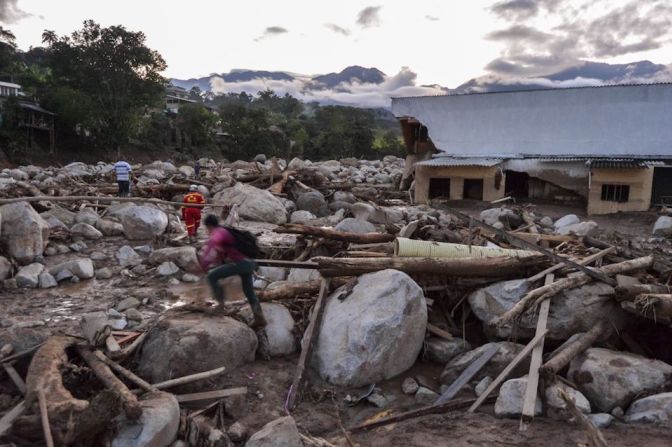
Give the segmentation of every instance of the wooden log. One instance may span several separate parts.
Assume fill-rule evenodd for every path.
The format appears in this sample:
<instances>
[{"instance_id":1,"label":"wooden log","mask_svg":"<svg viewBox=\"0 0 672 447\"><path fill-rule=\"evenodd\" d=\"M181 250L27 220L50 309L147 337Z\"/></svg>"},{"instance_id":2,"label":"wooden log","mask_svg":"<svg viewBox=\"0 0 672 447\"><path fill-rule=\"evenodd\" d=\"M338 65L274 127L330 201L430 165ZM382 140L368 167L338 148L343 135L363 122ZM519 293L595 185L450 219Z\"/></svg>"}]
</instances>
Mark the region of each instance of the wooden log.
<instances>
[{"instance_id":1,"label":"wooden log","mask_svg":"<svg viewBox=\"0 0 672 447\"><path fill-rule=\"evenodd\" d=\"M483 353L480 357L470 364L439 398L434 403L434 405L441 405L448 402L454 398L457 394L487 363L499 350L499 345L492 345L488 350Z\"/></svg>"},{"instance_id":2,"label":"wooden log","mask_svg":"<svg viewBox=\"0 0 672 447\"><path fill-rule=\"evenodd\" d=\"M40 415L45 441L47 447L54 447L54 442L49 421L46 397L43 389L38 389L37 393L38 397L39 409Z\"/></svg>"},{"instance_id":3,"label":"wooden log","mask_svg":"<svg viewBox=\"0 0 672 447\"><path fill-rule=\"evenodd\" d=\"M196 393L177 395L175 397L179 403L188 403L210 401L214 399L218 400L229 397L239 395L243 395L247 393L247 387L239 387L233 388L216 390Z\"/></svg>"},{"instance_id":4,"label":"wooden log","mask_svg":"<svg viewBox=\"0 0 672 447\"><path fill-rule=\"evenodd\" d=\"M529 292L510 309L498 318L495 323L500 326L508 324L520 315L537 300L549 298L562 291L581 286L590 282L593 278L582 273L577 273L569 277L556 281L549 285L545 285ZM611 275L646 268L652 264L653 260L651 256L644 257L605 266L599 269L602 274Z\"/></svg>"},{"instance_id":5,"label":"wooden log","mask_svg":"<svg viewBox=\"0 0 672 447\"><path fill-rule=\"evenodd\" d=\"M21 394L25 396L26 392L26 385L24 381L18 373L12 364L8 363L3 363L2 365L4 369Z\"/></svg>"},{"instance_id":6,"label":"wooden log","mask_svg":"<svg viewBox=\"0 0 672 447\"><path fill-rule=\"evenodd\" d=\"M487 398L494 389L498 387L509 375L525 357L527 357L535 346L544 339L544 337L547 331L544 331L543 333L536 335L534 339L529 342L493 381L477 399L468 410L469 413L474 413Z\"/></svg>"},{"instance_id":7,"label":"wooden log","mask_svg":"<svg viewBox=\"0 0 672 447\"><path fill-rule=\"evenodd\" d=\"M311 314L309 324L306 330L302 344L302 348L292 384L290 388L287 407L292 411L297 405L302 396L303 386L305 382L305 375L306 369L318 340L321 324L325 308L330 282L330 278L322 279L320 291L316 302Z\"/></svg>"},{"instance_id":8,"label":"wooden log","mask_svg":"<svg viewBox=\"0 0 672 447\"><path fill-rule=\"evenodd\" d=\"M119 396L123 404L125 414L131 420L138 420L142 414L142 408L137 399L120 379L115 376L107 365L102 361L91 351L80 347L78 351L80 355L98 378L102 381L105 386Z\"/></svg>"},{"instance_id":9,"label":"wooden log","mask_svg":"<svg viewBox=\"0 0 672 447\"><path fill-rule=\"evenodd\" d=\"M635 296L634 303L642 315L650 316L653 319L659 318L668 320L672 319L672 294L659 294L647 293Z\"/></svg>"},{"instance_id":10,"label":"wooden log","mask_svg":"<svg viewBox=\"0 0 672 447\"><path fill-rule=\"evenodd\" d=\"M0 199L0 206L7 204L21 202L38 202L42 201L61 202L90 201L91 202L126 202L149 203L182 207L185 203L162 200L154 198L132 197L95 196L37 196L33 197L22 197L6 199ZM209 204L191 204L188 206L201 208L208 207L224 207L228 205L216 204Z\"/></svg>"},{"instance_id":11,"label":"wooden log","mask_svg":"<svg viewBox=\"0 0 672 447\"><path fill-rule=\"evenodd\" d=\"M297 224L284 224L274 229L273 232L284 234L297 234L334 240L343 242L360 243L375 243L388 242L395 239L395 235L384 233L352 233L339 231L329 228L323 227L319 227Z\"/></svg>"},{"instance_id":12,"label":"wooden log","mask_svg":"<svg viewBox=\"0 0 672 447\"><path fill-rule=\"evenodd\" d=\"M427 331L431 334L449 341L453 340L453 335L448 332L430 323L427 323Z\"/></svg>"},{"instance_id":13,"label":"wooden log","mask_svg":"<svg viewBox=\"0 0 672 447\"><path fill-rule=\"evenodd\" d=\"M131 344L124 348L118 353L110 353L111 357L115 360L122 360L130 356L144 341L148 335L148 332L144 332L134 340Z\"/></svg>"},{"instance_id":14,"label":"wooden log","mask_svg":"<svg viewBox=\"0 0 672 447\"><path fill-rule=\"evenodd\" d=\"M316 269L319 265L315 262L299 261L273 260L269 259L258 259L254 262L260 266L264 266L286 268L312 269Z\"/></svg>"},{"instance_id":15,"label":"wooden log","mask_svg":"<svg viewBox=\"0 0 672 447\"><path fill-rule=\"evenodd\" d=\"M44 345L44 343L41 343L25 350L9 356L0 359L0 364L8 363L13 361L30 354L34 352Z\"/></svg>"},{"instance_id":16,"label":"wooden log","mask_svg":"<svg viewBox=\"0 0 672 447\"><path fill-rule=\"evenodd\" d=\"M546 378L551 378L557 374L562 368L568 364L577 356L593 345L598 340L607 336L610 332L609 326L601 319L587 332L583 334L573 342L568 344L544 364L539 370L541 375Z\"/></svg>"},{"instance_id":17,"label":"wooden log","mask_svg":"<svg viewBox=\"0 0 672 447\"><path fill-rule=\"evenodd\" d=\"M225 367L222 367L211 370L185 376L178 378L172 379L154 384L152 386L160 390L166 389L185 384L191 383L197 381L215 377L224 373L226 369Z\"/></svg>"},{"instance_id":18,"label":"wooden log","mask_svg":"<svg viewBox=\"0 0 672 447\"><path fill-rule=\"evenodd\" d=\"M593 262L598 260L611 253L615 251L615 247L609 247L609 248L602 250L599 252L576 261L578 264L586 266ZM528 282L535 282L539 280L544 279L547 275L555 272L567 266L563 263L558 263L539 273L527 279Z\"/></svg>"},{"instance_id":19,"label":"wooden log","mask_svg":"<svg viewBox=\"0 0 672 447\"><path fill-rule=\"evenodd\" d=\"M535 224L534 220L531 215L527 210L523 210L522 214L522 218L525 223L529 226L530 233L535 234L539 234L536 223Z\"/></svg>"},{"instance_id":20,"label":"wooden log","mask_svg":"<svg viewBox=\"0 0 672 447\"><path fill-rule=\"evenodd\" d=\"M577 408L573 399L563 390L559 389L560 396L566 404L570 412L579 423L585 428L588 433L588 447L607 447L606 441L600 431L586 415L584 415L582 411Z\"/></svg>"},{"instance_id":21,"label":"wooden log","mask_svg":"<svg viewBox=\"0 0 672 447\"><path fill-rule=\"evenodd\" d=\"M354 276L386 269L395 269L411 274L433 275L467 277L504 277L514 274L520 274L529 268L543 265L547 261L541 256L527 256L523 257L468 258L404 258L396 257L374 258L333 258L319 257L312 260L318 264L318 269L324 277L344 276Z\"/></svg>"},{"instance_id":22,"label":"wooden log","mask_svg":"<svg viewBox=\"0 0 672 447\"><path fill-rule=\"evenodd\" d=\"M14 407L3 416L0 420L0 438L2 438L11 428L15 420L19 418L27 409L26 401L24 399Z\"/></svg>"},{"instance_id":23,"label":"wooden log","mask_svg":"<svg viewBox=\"0 0 672 447\"><path fill-rule=\"evenodd\" d=\"M114 361L105 356L100 350L94 351L94 355L100 360L112 369L132 382L139 386L145 391L150 392L154 392L159 390L147 382L141 378L131 371L123 367Z\"/></svg>"},{"instance_id":24,"label":"wooden log","mask_svg":"<svg viewBox=\"0 0 672 447\"><path fill-rule=\"evenodd\" d=\"M668 294L672 293L672 287L660 284L635 284L616 287L616 298L620 301L632 299L638 295L647 294Z\"/></svg>"},{"instance_id":25,"label":"wooden log","mask_svg":"<svg viewBox=\"0 0 672 447\"><path fill-rule=\"evenodd\" d=\"M302 295L313 295L319 292L321 281L318 280L299 283L287 281L282 281L282 283L269 290L263 290L255 291L260 301L270 301L277 300L292 299Z\"/></svg>"}]
</instances>

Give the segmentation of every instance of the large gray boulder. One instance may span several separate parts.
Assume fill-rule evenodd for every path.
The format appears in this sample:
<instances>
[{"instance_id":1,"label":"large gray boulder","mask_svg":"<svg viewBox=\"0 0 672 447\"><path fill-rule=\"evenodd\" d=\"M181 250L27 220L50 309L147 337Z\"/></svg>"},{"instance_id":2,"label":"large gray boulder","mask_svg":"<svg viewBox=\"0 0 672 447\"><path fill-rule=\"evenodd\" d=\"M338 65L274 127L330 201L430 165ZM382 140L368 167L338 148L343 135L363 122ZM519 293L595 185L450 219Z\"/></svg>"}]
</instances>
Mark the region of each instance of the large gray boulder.
<instances>
[{"instance_id":1,"label":"large gray boulder","mask_svg":"<svg viewBox=\"0 0 672 447\"><path fill-rule=\"evenodd\" d=\"M180 407L174 395L165 392L147 393L139 399L142 410L142 415L138 421L130 421L123 419L119 421L116 435L112 441L112 447L162 447L170 445L176 439L180 421Z\"/></svg>"},{"instance_id":2,"label":"large gray boulder","mask_svg":"<svg viewBox=\"0 0 672 447\"><path fill-rule=\"evenodd\" d=\"M668 216L660 216L656 221L653 227L652 233L654 237L655 236L668 237L672 236L672 217Z\"/></svg>"},{"instance_id":3,"label":"large gray boulder","mask_svg":"<svg viewBox=\"0 0 672 447\"><path fill-rule=\"evenodd\" d=\"M290 223L304 224L308 222L317 218L314 214L309 211L303 210L299 210L291 213L290 218Z\"/></svg>"},{"instance_id":4,"label":"large gray boulder","mask_svg":"<svg viewBox=\"0 0 672 447\"><path fill-rule=\"evenodd\" d=\"M323 195L317 191L310 191L299 195L296 201L297 209L307 211L318 217L323 217L329 215L329 209Z\"/></svg>"},{"instance_id":5,"label":"large gray boulder","mask_svg":"<svg viewBox=\"0 0 672 447\"><path fill-rule=\"evenodd\" d=\"M148 259L150 264L157 265L167 262L172 262L182 269L189 272L199 271L200 267L198 262L196 248L188 246L182 247L172 247L155 250L151 253Z\"/></svg>"},{"instance_id":6,"label":"large gray boulder","mask_svg":"<svg viewBox=\"0 0 672 447\"><path fill-rule=\"evenodd\" d=\"M100 216L93 210L89 208L79 211L75 216L75 223L85 223L92 226L100 219Z\"/></svg>"},{"instance_id":7,"label":"large gray boulder","mask_svg":"<svg viewBox=\"0 0 672 447\"><path fill-rule=\"evenodd\" d=\"M21 288L34 288L38 287L39 283L39 275L45 270L44 265L37 263L33 263L26 266L21 267L18 272L15 278L17 286Z\"/></svg>"},{"instance_id":8,"label":"large gray boulder","mask_svg":"<svg viewBox=\"0 0 672 447\"><path fill-rule=\"evenodd\" d=\"M580 237L589 236L598 226L597 222L592 221L586 221L575 224L563 226L557 229L557 234L562 235L574 235Z\"/></svg>"},{"instance_id":9,"label":"large gray boulder","mask_svg":"<svg viewBox=\"0 0 672 447\"><path fill-rule=\"evenodd\" d=\"M304 445L301 439L298 429L294 420L291 416L286 416L267 423L263 428L251 436L245 444L245 447L303 447Z\"/></svg>"},{"instance_id":10,"label":"large gray boulder","mask_svg":"<svg viewBox=\"0 0 672 447\"><path fill-rule=\"evenodd\" d=\"M89 279L94 277L94 266L92 260L88 258L80 258L64 262L50 268L49 273L56 277L63 271L69 271L80 279Z\"/></svg>"},{"instance_id":11,"label":"large gray boulder","mask_svg":"<svg viewBox=\"0 0 672 447\"><path fill-rule=\"evenodd\" d=\"M76 213L70 211L66 209L59 206L55 206L49 210L40 214L44 219L48 219L50 217L55 217L64 224L68 227L72 226L75 223Z\"/></svg>"},{"instance_id":12,"label":"large gray boulder","mask_svg":"<svg viewBox=\"0 0 672 447\"><path fill-rule=\"evenodd\" d=\"M150 333L142 349L139 365L140 375L151 382L157 382L223 367L230 371L243 364L253 361L257 345L257 336L247 325L228 317L196 315L187 315L177 318L168 318L160 322ZM197 382L193 387L204 386Z\"/></svg>"},{"instance_id":13,"label":"large gray boulder","mask_svg":"<svg viewBox=\"0 0 672 447\"><path fill-rule=\"evenodd\" d=\"M27 264L31 262L38 256L42 256L48 242L49 234L49 225L32 207L28 202L18 202L0 206L0 220L2 223L0 231L0 240L7 248L7 253L17 261L22 264Z\"/></svg>"},{"instance_id":14,"label":"large gray boulder","mask_svg":"<svg viewBox=\"0 0 672 447\"><path fill-rule=\"evenodd\" d=\"M600 348L590 348L572 360L568 373L568 377L590 401L594 408L603 412L608 412L617 407L626 408L635 397L667 389L672 383L672 366L662 361L649 359L641 356L625 352L621 352Z\"/></svg>"},{"instance_id":15,"label":"large gray boulder","mask_svg":"<svg viewBox=\"0 0 672 447\"><path fill-rule=\"evenodd\" d=\"M122 267L130 267L138 265L143 262L142 257L130 246L126 245L119 248L115 254L116 259Z\"/></svg>"},{"instance_id":16,"label":"large gray boulder","mask_svg":"<svg viewBox=\"0 0 672 447\"><path fill-rule=\"evenodd\" d=\"M156 208L145 206L133 206L124 210L121 219L125 236L131 240L146 240L151 239L164 233L168 224L168 219L166 214L162 211Z\"/></svg>"},{"instance_id":17,"label":"large gray boulder","mask_svg":"<svg viewBox=\"0 0 672 447\"><path fill-rule=\"evenodd\" d=\"M86 239L95 240L103 238L103 233L91 225L86 223L81 222L74 225L70 229L73 236L78 236Z\"/></svg>"},{"instance_id":18,"label":"large gray boulder","mask_svg":"<svg viewBox=\"0 0 672 447\"><path fill-rule=\"evenodd\" d=\"M668 424L672 419L672 392L668 392L650 396L634 401L627 410L625 417L626 422L631 423L663 423Z\"/></svg>"},{"instance_id":19,"label":"large gray boulder","mask_svg":"<svg viewBox=\"0 0 672 447\"><path fill-rule=\"evenodd\" d=\"M355 387L373 383L393 377L405 371L413 365L422 347L427 323L427 311L422 289L405 273L389 269L360 276L357 283L349 294L347 287L342 287L328 297L315 353L313 357L313 363L322 378L334 384Z\"/></svg>"},{"instance_id":20,"label":"large gray boulder","mask_svg":"<svg viewBox=\"0 0 672 447\"><path fill-rule=\"evenodd\" d=\"M124 229L122 224L109 219L100 219L95 223L94 227L98 230L105 236L119 236L123 234Z\"/></svg>"},{"instance_id":21,"label":"large gray boulder","mask_svg":"<svg viewBox=\"0 0 672 447\"><path fill-rule=\"evenodd\" d=\"M588 331L600 320L607 321L611 327L621 328L627 319L625 313L614 300L600 300L599 297L614 295L614 289L605 283L591 283L578 288L567 289L558 294L551 302L547 326L549 331L546 338L554 340L565 340L575 333ZM468 300L475 315L483 322L486 333L499 338L508 338L512 336L513 325L496 326L494 320L510 309L532 288L525 279L499 282L478 290L469 295ZM536 314L525 313L516 324L515 334L519 337L530 338L534 336L537 319Z\"/></svg>"},{"instance_id":22,"label":"large gray boulder","mask_svg":"<svg viewBox=\"0 0 672 447\"><path fill-rule=\"evenodd\" d=\"M498 221L503 224L507 224L509 228L516 228L522 224L522 218L516 214L513 210L506 208L491 208L481 212L479 216L481 220L490 225L495 225Z\"/></svg>"},{"instance_id":23,"label":"large gray boulder","mask_svg":"<svg viewBox=\"0 0 672 447\"><path fill-rule=\"evenodd\" d=\"M267 323L265 330L268 340L268 353L273 357L286 355L290 355L296 352L296 343L294 335L294 331L295 323L291 314L287 308L281 304L277 303L261 303L263 313ZM250 307L246 306L241 313L247 322L252 323L253 317Z\"/></svg>"},{"instance_id":24,"label":"large gray boulder","mask_svg":"<svg viewBox=\"0 0 672 447\"><path fill-rule=\"evenodd\" d=\"M583 414L591 414L591 409L590 402L581 392L559 381L546 388L545 393L546 413L551 417L558 419L570 419L572 415L560 393L562 391L568 395L575 405Z\"/></svg>"},{"instance_id":25,"label":"large gray boulder","mask_svg":"<svg viewBox=\"0 0 672 447\"><path fill-rule=\"evenodd\" d=\"M440 377L440 382L449 385L471 364L494 345L498 346L498 351L482 369L474 376L474 380L479 380L487 376L495 377L504 370L504 369L525 346L510 342L497 342L495 343L488 343L458 356L447 363ZM529 369L529 356L512 371L512 376L523 376Z\"/></svg>"},{"instance_id":26,"label":"large gray boulder","mask_svg":"<svg viewBox=\"0 0 672 447\"><path fill-rule=\"evenodd\" d=\"M351 233L366 233L375 232L376 230L374 225L367 221L355 218L346 218L336 225L334 229L338 231L346 232Z\"/></svg>"},{"instance_id":27,"label":"large gray boulder","mask_svg":"<svg viewBox=\"0 0 672 447\"><path fill-rule=\"evenodd\" d=\"M580 220L577 215L571 214L562 217L555 221L554 225L553 223L555 229L558 230L562 227L570 225L572 225L580 223Z\"/></svg>"},{"instance_id":28,"label":"large gray boulder","mask_svg":"<svg viewBox=\"0 0 672 447\"><path fill-rule=\"evenodd\" d=\"M525 377L523 378L510 379L503 383L500 389L494 408L495 416L503 418L518 418L522 413L523 403L528 379ZM542 414L542 403L540 398L536 395L534 410L535 417Z\"/></svg>"},{"instance_id":29,"label":"large gray boulder","mask_svg":"<svg viewBox=\"0 0 672 447\"><path fill-rule=\"evenodd\" d=\"M278 224L283 224L287 222L287 214L284 206L281 201L268 191L259 189L243 183L237 183L235 186L225 189L214 196L213 201L214 204L238 205L238 212L241 217L253 221L257 221Z\"/></svg>"}]
</instances>

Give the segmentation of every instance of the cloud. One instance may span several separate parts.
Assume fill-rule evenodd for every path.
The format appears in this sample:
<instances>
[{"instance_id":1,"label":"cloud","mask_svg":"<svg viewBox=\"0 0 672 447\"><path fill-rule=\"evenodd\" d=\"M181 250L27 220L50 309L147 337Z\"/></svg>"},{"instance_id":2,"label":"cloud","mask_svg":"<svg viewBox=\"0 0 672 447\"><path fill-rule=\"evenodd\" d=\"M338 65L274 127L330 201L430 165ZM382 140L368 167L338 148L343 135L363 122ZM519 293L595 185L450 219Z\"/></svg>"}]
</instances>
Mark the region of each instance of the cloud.
<instances>
[{"instance_id":1,"label":"cloud","mask_svg":"<svg viewBox=\"0 0 672 447\"><path fill-rule=\"evenodd\" d=\"M380 19L379 14L382 6L370 6L365 8L358 13L358 17L356 23L363 28L375 27L380 25Z\"/></svg>"},{"instance_id":2,"label":"cloud","mask_svg":"<svg viewBox=\"0 0 672 447\"><path fill-rule=\"evenodd\" d=\"M31 17L33 15L26 12L19 8L18 4L18 0L0 0L0 23L5 24L13 24L25 18Z\"/></svg>"},{"instance_id":3,"label":"cloud","mask_svg":"<svg viewBox=\"0 0 672 447\"><path fill-rule=\"evenodd\" d=\"M326 23L325 26L326 27L335 33L340 34L344 36L349 36L351 33L349 29L341 27L341 26L331 23Z\"/></svg>"},{"instance_id":4,"label":"cloud","mask_svg":"<svg viewBox=\"0 0 672 447\"><path fill-rule=\"evenodd\" d=\"M255 39L253 40L258 41L262 40L266 38L275 36L288 33L288 31L286 28L279 26L271 26L266 28L263 34Z\"/></svg>"},{"instance_id":5,"label":"cloud","mask_svg":"<svg viewBox=\"0 0 672 447\"><path fill-rule=\"evenodd\" d=\"M436 21L440 20L439 18L428 14L428 15L425 16L425 20L426 19L430 21Z\"/></svg>"}]
</instances>

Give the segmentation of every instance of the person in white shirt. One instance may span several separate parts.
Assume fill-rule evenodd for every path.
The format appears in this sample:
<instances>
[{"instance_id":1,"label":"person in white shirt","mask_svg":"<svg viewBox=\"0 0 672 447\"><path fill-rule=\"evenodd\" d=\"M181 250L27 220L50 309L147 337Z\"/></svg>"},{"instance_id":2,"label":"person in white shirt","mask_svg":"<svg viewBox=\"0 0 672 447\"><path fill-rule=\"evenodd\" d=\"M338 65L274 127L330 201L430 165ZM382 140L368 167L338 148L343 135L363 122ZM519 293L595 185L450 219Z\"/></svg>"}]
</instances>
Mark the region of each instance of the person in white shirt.
<instances>
[{"instance_id":1,"label":"person in white shirt","mask_svg":"<svg viewBox=\"0 0 672 447\"><path fill-rule=\"evenodd\" d=\"M132 168L130 164L122 160L120 160L115 163L114 167L116 174L118 186L118 196L121 197L130 196L130 177L132 172Z\"/></svg>"}]
</instances>

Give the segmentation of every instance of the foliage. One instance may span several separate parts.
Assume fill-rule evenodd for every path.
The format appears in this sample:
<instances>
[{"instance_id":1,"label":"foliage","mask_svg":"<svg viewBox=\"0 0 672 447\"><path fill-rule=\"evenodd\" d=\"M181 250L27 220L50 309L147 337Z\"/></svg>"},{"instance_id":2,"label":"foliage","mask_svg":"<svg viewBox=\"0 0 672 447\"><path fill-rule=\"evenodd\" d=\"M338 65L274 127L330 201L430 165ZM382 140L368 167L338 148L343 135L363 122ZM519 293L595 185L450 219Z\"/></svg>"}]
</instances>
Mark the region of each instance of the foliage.
<instances>
[{"instance_id":1,"label":"foliage","mask_svg":"<svg viewBox=\"0 0 672 447\"><path fill-rule=\"evenodd\" d=\"M217 116L201 104L194 103L190 103L181 106L176 119L176 124L185 135L186 147L194 146L199 147L210 146L213 142L213 131L218 120Z\"/></svg>"}]
</instances>

